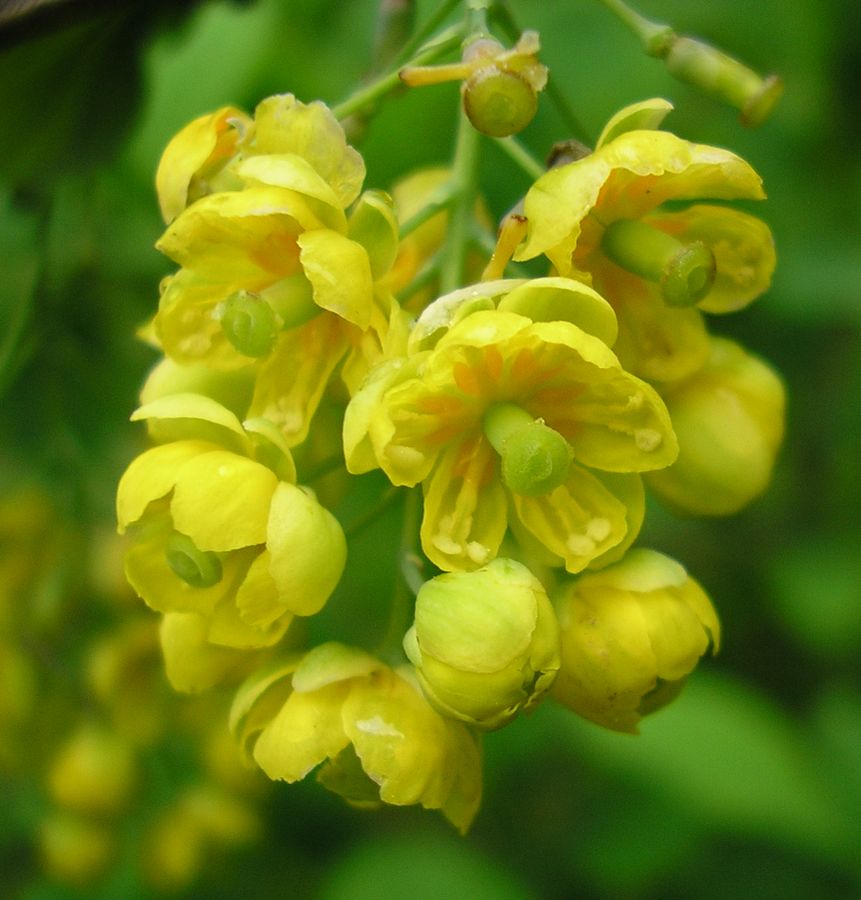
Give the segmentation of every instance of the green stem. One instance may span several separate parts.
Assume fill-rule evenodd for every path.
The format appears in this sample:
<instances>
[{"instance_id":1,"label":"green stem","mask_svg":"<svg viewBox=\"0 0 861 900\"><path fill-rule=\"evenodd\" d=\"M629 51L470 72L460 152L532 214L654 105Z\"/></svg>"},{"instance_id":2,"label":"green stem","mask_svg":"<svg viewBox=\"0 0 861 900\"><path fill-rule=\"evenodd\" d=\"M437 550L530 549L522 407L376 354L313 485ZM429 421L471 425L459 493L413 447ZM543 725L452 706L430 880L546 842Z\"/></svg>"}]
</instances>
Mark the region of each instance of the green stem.
<instances>
[{"instance_id":1,"label":"green stem","mask_svg":"<svg viewBox=\"0 0 861 900\"><path fill-rule=\"evenodd\" d=\"M591 140L589 133L574 112L567 99L550 77L544 91L555 107L570 135L588 144ZM522 34L522 30L517 23L506 3L500 2L493 7L492 14L510 41L516 42Z\"/></svg>"},{"instance_id":2,"label":"green stem","mask_svg":"<svg viewBox=\"0 0 861 900\"><path fill-rule=\"evenodd\" d=\"M480 137L461 108L453 163L451 185L454 196L445 243L443 247L440 277L440 294L446 294L462 286L474 206L476 201Z\"/></svg>"},{"instance_id":3,"label":"green stem","mask_svg":"<svg viewBox=\"0 0 861 900\"><path fill-rule=\"evenodd\" d=\"M453 201L455 193L450 183L446 183L430 197L420 210L402 224L399 229L399 238L402 239L414 231L439 212L447 208Z\"/></svg>"},{"instance_id":4,"label":"green stem","mask_svg":"<svg viewBox=\"0 0 861 900\"><path fill-rule=\"evenodd\" d=\"M532 180L536 180L546 173L546 168L518 141L514 137L496 138L497 144Z\"/></svg>"},{"instance_id":5,"label":"green stem","mask_svg":"<svg viewBox=\"0 0 861 900\"><path fill-rule=\"evenodd\" d=\"M402 646L403 637L411 622L414 606L414 598L421 581L420 573L421 559L416 550L417 536L419 532L421 513L421 492L416 488L408 492L404 506L401 535L400 566L400 577L397 578L385 632L374 654L394 666L403 663L404 657Z\"/></svg>"},{"instance_id":6,"label":"green stem","mask_svg":"<svg viewBox=\"0 0 861 900\"><path fill-rule=\"evenodd\" d=\"M399 74L402 66L398 66L396 69L382 76L358 91L331 109L339 121L344 119L374 105L380 98L402 86ZM421 50L408 64L417 66L428 64L445 55L460 45L464 31L462 25L456 25L440 35L434 43Z\"/></svg>"},{"instance_id":7,"label":"green stem","mask_svg":"<svg viewBox=\"0 0 861 900\"><path fill-rule=\"evenodd\" d=\"M396 62L402 66L406 64L414 54L445 19L450 15L453 10L459 6L462 0L445 0L424 24L418 29L413 37L408 41L397 55Z\"/></svg>"},{"instance_id":8,"label":"green stem","mask_svg":"<svg viewBox=\"0 0 861 900\"><path fill-rule=\"evenodd\" d=\"M598 0L636 35L642 44L645 51L650 55L658 56L662 55L667 43L674 35L674 31L670 26L652 21L644 17L629 6L622 0Z\"/></svg>"}]
</instances>

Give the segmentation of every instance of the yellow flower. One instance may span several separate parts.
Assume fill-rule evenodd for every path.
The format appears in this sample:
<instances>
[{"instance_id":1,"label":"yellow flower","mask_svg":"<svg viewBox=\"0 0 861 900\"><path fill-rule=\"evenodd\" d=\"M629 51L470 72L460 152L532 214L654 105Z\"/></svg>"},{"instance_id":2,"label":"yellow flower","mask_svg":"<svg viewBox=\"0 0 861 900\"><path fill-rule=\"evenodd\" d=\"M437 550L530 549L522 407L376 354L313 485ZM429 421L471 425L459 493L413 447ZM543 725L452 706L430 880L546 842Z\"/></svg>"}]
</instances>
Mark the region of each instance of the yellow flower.
<instances>
[{"instance_id":1,"label":"yellow flower","mask_svg":"<svg viewBox=\"0 0 861 900\"><path fill-rule=\"evenodd\" d=\"M404 649L415 668L426 697L444 714L486 729L499 728L521 711L531 709L551 685L559 666L559 635L554 612L539 580L524 566L514 560L497 558L478 571L452 573L435 577L421 586L416 599L415 623L404 638Z\"/></svg>"},{"instance_id":2,"label":"yellow flower","mask_svg":"<svg viewBox=\"0 0 861 900\"><path fill-rule=\"evenodd\" d=\"M462 832L466 832L479 806L481 789L481 753L476 736L462 724L440 716L405 672L391 670L364 652L330 642L256 674L238 691L231 714L231 728L242 746L270 778L296 782L322 764L317 780L355 805L370 806L382 802L395 805L421 804L425 808L438 809Z\"/></svg>"},{"instance_id":3,"label":"yellow flower","mask_svg":"<svg viewBox=\"0 0 861 900\"><path fill-rule=\"evenodd\" d=\"M292 457L269 422L247 421L243 427L230 412L208 398L190 394L164 396L137 411L135 418L153 419L185 428L192 424L210 439L190 436L151 448L133 461L121 478L116 499L120 532L131 529L134 537L126 557L126 577L150 607L162 612L195 613L206 618L208 642L237 649L269 646L281 638L294 615L309 616L321 609L338 582L346 560L346 542L337 520L318 503L311 491L296 485Z\"/></svg>"},{"instance_id":4,"label":"yellow flower","mask_svg":"<svg viewBox=\"0 0 861 900\"><path fill-rule=\"evenodd\" d=\"M171 222L189 205L201 197L223 190L238 190L250 179L281 185L336 208L346 209L358 196L365 173L364 162L356 150L347 145L343 130L329 109L322 102L302 103L289 93L267 97L257 106L253 119L241 110L229 106L195 119L171 139L160 160L156 180L160 206L166 222Z\"/></svg>"},{"instance_id":5,"label":"yellow flower","mask_svg":"<svg viewBox=\"0 0 861 900\"><path fill-rule=\"evenodd\" d=\"M228 105L216 111L196 118L173 137L163 152L156 174L156 186L161 211L165 222L170 223L189 203L213 191L213 185L224 171L226 166L235 156L252 123L244 112Z\"/></svg>"},{"instance_id":6,"label":"yellow flower","mask_svg":"<svg viewBox=\"0 0 861 900\"><path fill-rule=\"evenodd\" d=\"M668 201L763 199L760 178L746 162L725 149L695 144L656 129L670 105L657 99L630 107L617 114L606 127L595 151L582 159L554 168L537 180L525 197L526 239L513 258L524 261L545 253L559 273L590 282L613 306L619 319L620 335L616 350L627 369L651 380L679 379L697 369L708 356L708 339L699 309L716 314L744 307L767 289L776 262L770 230L757 218L724 206L697 204L671 211L659 208Z\"/></svg>"},{"instance_id":7,"label":"yellow flower","mask_svg":"<svg viewBox=\"0 0 861 900\"><path fill-rule=\"evenodd\" d=\"M515 312L480 309L454 323L432 348L379 367L346 410L344 437L348 469L356 473L380 466L395 485L423 485L425 505L421 536L423 550L438 567L448 571L478 568L494 558L509 524L529 534L571 572L579 571L630 537L626 506L616 495L620 482L637 478L636 473L664 467L676 459L676 443L667 411L654 389L625 371L605 343L568 321L535 322ZM603 472L617 476L605 481Z\"/></svg>"},{"instance_id":8,"label":"yellow flower","mask_svg":"<svg viewBox=\"0 0 861 900\"><path fill-rule=\"evenodd\" d=\"M128 743L117 734L103 726L84 722L64 743L51 763L47 776L48 791L53 801L68 810L94 816L117 815L127 807L137 780L136 761Z\"/></svg>"},{"instance_id":9,"label":"yellow flower","mask_svg":"<svg viewBox=\"0 0 861 900\"><path fill-rule=\"evenodd\" d=\"M779 376L764 362L749 354L733 341L713 337L710 356L704 367L683 381L666 385L661 391L670 412L679 442L679 458L667 471L649 474L649 485L660 498L678 511L698 515L730 515L741 509L765 490L770 481L777 453L783 437L785 410L785 389Z\"/></svg>"},{"instance_id":10,"label":"yellow flower","mask_svg":"<svg viewBox=\"0 0 861 900\"><path fill-rule=\"evenodd\" d=\"M554 698L582 716L612 730L637 733L640 718L670 702L676 696L700 658L710 647L716 653L720 638L720 626L713 607L700 585L676 562L653 550L633 549L622 561L599 572L586 574L563 588L554 599L561 633L562 656L560 669L551 691Z\"/></svg>"}]
</instances>

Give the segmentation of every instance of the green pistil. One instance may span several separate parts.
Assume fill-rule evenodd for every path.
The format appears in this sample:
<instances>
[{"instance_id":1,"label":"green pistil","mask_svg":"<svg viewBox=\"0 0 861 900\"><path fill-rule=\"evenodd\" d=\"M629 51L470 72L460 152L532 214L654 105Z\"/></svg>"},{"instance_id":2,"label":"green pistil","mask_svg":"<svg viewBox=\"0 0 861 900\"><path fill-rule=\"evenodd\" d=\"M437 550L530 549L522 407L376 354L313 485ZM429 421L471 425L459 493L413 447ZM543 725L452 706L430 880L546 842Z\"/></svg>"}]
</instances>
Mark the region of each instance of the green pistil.
<instances>
[{"instance_id":1,"label":"green pistil","mask_svg":"<svg viewBox=\"0 0 861 900\"><path fill-rule=\"evenodd\" d=\"M264 357L272 350L279 329L275 314L269 304L259 296L242 290L230 296L225 304L221 322L223 332L234 348L244 355L254 358Z\"/></svg>"},{"instance_id":2,"label":"green pistil","mask_svg":"<svg viewBox=\"0 0 861 900\"><path fill-rule=\"evenodd\" d=\"M712 287L715 275L715 261L713 253L704 243L698 241L686 244L659 230L637 220L621 219L612 223L605 229L601 247L610 259L624 269L659 285L664 301L670 306L691 306L704 298Z\"/></svg>"},{"instance_id":3,"label":"green pistil","mask_svg":"<svg viewBox=\"0 0 861 900\"><path fill-rule=\"evenodd\" d=\"M567 477L573 455L570 447L564 437L540 420L535 419L525 410L513 403L499 402L490 407L485 414L483 423L485 435L501 458L503 481L515 493L531 496L540 496L548 493L563 483Z\"/></svg>"},{"instance_id":4,"label":"green pistil","mask_svg":"<svg viewBox=\"0 0 861 900\"><path fill-rule=\"evenodd\" d=\"M220 558L217 553L209 551L201 551L188 536L175 531L168 540L165 549L166 560L172 571L182 580L194 588L208 588L220 582L223 574Z\"/></svg>"}]
</instances>

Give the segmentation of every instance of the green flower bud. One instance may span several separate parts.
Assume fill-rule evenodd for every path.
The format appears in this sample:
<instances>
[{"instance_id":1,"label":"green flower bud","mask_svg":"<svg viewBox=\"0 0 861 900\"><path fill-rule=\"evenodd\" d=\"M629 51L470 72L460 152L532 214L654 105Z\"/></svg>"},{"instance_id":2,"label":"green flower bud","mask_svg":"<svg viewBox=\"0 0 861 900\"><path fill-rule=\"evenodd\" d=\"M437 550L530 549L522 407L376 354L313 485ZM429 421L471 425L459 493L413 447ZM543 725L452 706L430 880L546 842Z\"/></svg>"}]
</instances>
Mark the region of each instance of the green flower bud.
<instances>
[{"instance_id":1,"label":"green flower bud","mask_svg":"<svg viewBox=\"0 0 861 900\"><path fill-rule=\"evenodd\" d=\"M707 649L718 650L720 630L718 619L706 594L678 563L655 551L636 548L617 564L569 583L554 597L561 638L561 666L552 690L553 698L585 718L616 731L637 733L640 718L670 702L679 693L685 680Z\"/></svg>"},{"instance_id":2,"label":"green flower bud","mask_svg":"<svg viewBox=\"0 0 861 900\"><path fill-rule=\"evenodd\" d=\"M769 483L784 430L785 391L782 382L772 369L729 340L714 338L708 363L690 378L666 388L663 395L679 442L679 456L673 466L647 476L648 486L667 504L679 511L696 515L729 515L738 511L764 491Z\"/></svg>"},{"instance_id":3,"label":"green flower bud","mask_svg":"<svg viewBox=\"0 0 861 900\"><path fill-rule=\"evenodd\" d=\"M404 638L404 647L427 697L442 713L485 729L498 728L510 721L519 710L531 708L551 685L559 665L559 638L555 615L540 581L523 565L512 560L498 558L477 571L445 574L424 583L416 599L415 623Z\"/></svg>"}]
</instances>

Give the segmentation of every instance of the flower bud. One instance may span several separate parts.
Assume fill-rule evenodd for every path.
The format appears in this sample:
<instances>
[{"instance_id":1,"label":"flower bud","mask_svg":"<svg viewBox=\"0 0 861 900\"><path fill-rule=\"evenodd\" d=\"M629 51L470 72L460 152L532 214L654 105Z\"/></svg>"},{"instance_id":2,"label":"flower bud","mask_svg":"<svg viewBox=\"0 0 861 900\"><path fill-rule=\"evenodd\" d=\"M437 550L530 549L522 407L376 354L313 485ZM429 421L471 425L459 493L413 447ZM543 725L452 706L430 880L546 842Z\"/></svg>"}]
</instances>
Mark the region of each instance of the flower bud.
<instances>
[{"instance_id":1,"label":"flower bud","mask_svg":"<svg viewBox=\"0 0 861 900\"><path fill-rule=\"evenodd\" d=\"M764 491L770 481L777 451L783 436L785 397L783 384L771 368L729 340L713 338L710 358L705 366L689 378L666 388L663 396L669 410L680 448L677 461L666 469L647 476L648 485L663 501L679 511L696 515L729 515L735 513Z\"/></svg>"},{"instance_id":2,"label":"flower bud","mask_svg":"<svg viewBox=\"0 0 861 900\"><path fill-rule=\"evenodd\" d=\"M530 709L552 683L559 665L558 629L552 607L540 582L525 566L512 560L498 558L477 571L445 574L424 583L416 599L415 623L404 638L405 652L416 668L422 688L433 704L444 714L487 729L499 728L513 718L520 709Z\"/></svg>"},{"instance_id":3,"label":"flower bud","mask_svg":"<svg viewBox=\"0 0 861 900\"><path fill-rule=\"evenodd\" d=\"M616 731L637 733L640 718L673 700L697 662L709 648L718 649L720 626L707 595L679 564L655 551L635 548L621 562L568 584L554 597L561 635L561 667L551 692L556 700L585 718Z\"/></svg>"},{"instance_id":4,"label":"flower bud","mask_svg":"<svg viewBox=\"0 0 861 900\"><path fill-rule=\"evenodd\" d=\"M109 826L65 812L55 811L39 823L39 849L43 867L50 876L64 883L81 887L90 885L102 876L113 861L117 851L115 836Z\"/></svg>"},{"instance_id":5,"label":"flower bud","mask_svg":"<svg viewBox=\"0 0 861 900\"><path fill-rule=\"evenodd\" d=\"M48 786L51 796L58 805L77 812L96 815L116 814L126 806L135 785L136 776L134 759L128 744L117 735L104 728L93 725L84 725L69 739L53 762L48 774Z\"/></svg>"},{"instance_id":6,"label":"flower bud","mask_svg":"<svg viewBox=\"0 0 861 900\"><path fill-rule=\"evenodd\" d=\"M475 69L462 85L462 97L465 113L474 127L479 131L492 137L505 137L519 133L531 122L537 110L538 103L537 94L546 85L547 69L537 61L539 42L537 32L525 32L512 50L506 51L494 41L487 39L479 40L468 46L463 57L466 64L475 63Z\"/></svg>"}]
</instances>

